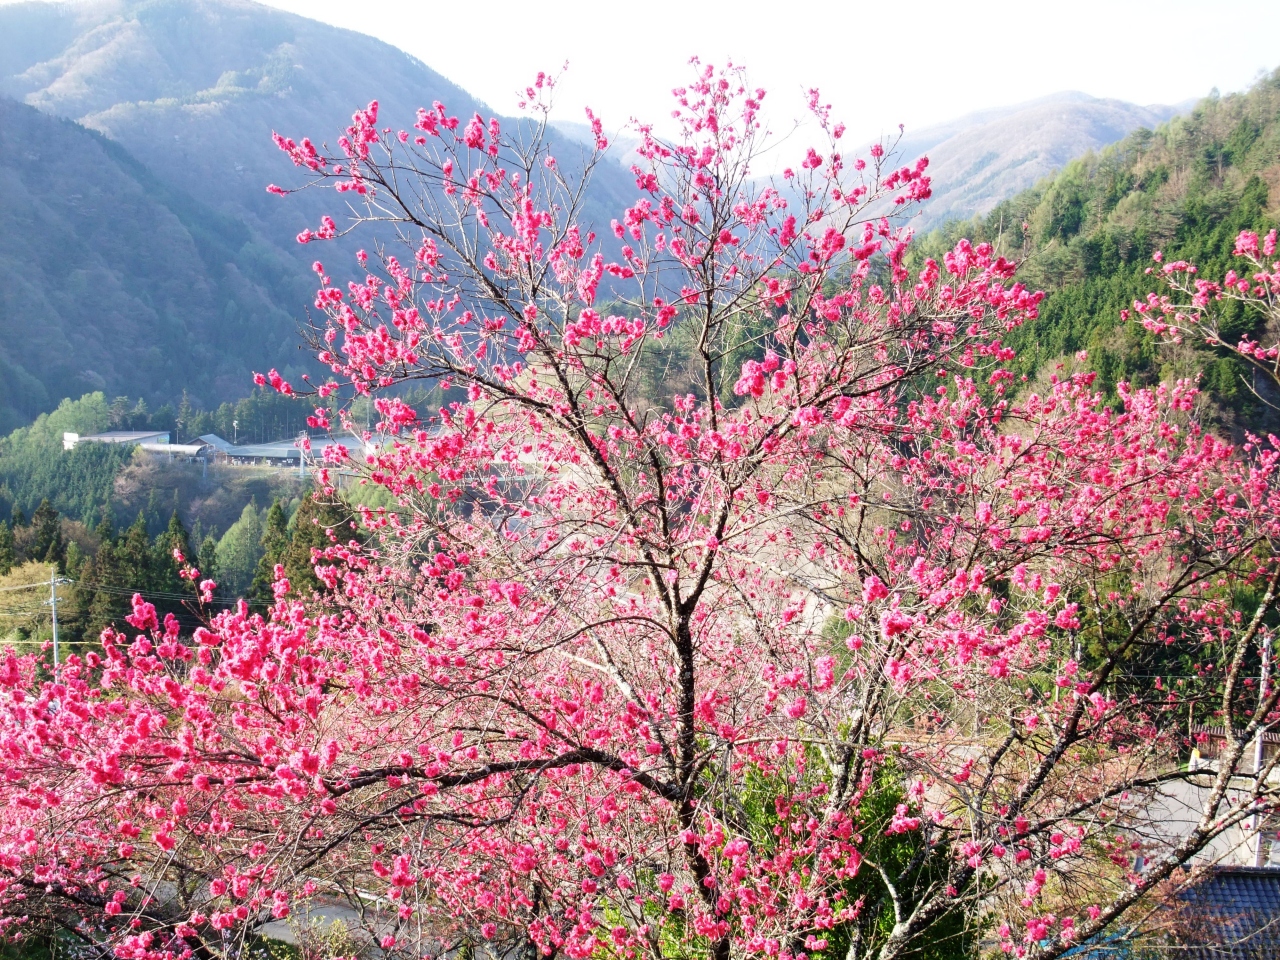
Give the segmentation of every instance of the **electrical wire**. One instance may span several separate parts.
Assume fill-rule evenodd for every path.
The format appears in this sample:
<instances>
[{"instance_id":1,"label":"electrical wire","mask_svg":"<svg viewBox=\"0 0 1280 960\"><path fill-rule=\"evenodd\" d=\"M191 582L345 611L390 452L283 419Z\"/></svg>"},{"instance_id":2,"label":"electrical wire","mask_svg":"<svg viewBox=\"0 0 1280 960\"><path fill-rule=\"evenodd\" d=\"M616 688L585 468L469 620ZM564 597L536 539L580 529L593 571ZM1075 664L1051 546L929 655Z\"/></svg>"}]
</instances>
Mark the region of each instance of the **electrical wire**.
<instances>
[{"instance_id":1,"label":"electrical wire","mask_svg":"<svg viewBox=\"0 0 1280 960\"><path fill-rule=\"evenodd\" d=\"M35 583L0 587L0 592L4 592L36 588L39 587L49 587L48 580Z\"/></svg>"},{"instance_id":2,"label":"electrical wire","mask_svg":"<svg viewBox=\"0 0 1280 960\"><path fill-rule=\"evenodd\" d=\"M132 596L140 593L145 599L153 599L176 600L181 601L198 599L195 595L191 594L160 591L151 591L144 588L133 588L119 585L98 583L87 581L68 581L89 590L106 592L124 596ZM211 602L217 604L233 605L239 601L232 599L220 598L214 597Z\"/></svg>"},{"instance_id":3,"label":"electrical wire","mask_svg":"<svg viewBox=\"0 0 1280 960\"><path fill-rule=\"evenodd\" d=\"M76 585L86 589L126 596L140 594L145 598L151 598L167 600L196 600L196 596L192 594L150 590L146 588L100 583L91 581L64 579L59 580L59 585ZM48 587L48 580L31 584L0 587L0 591L12 591ZM217 604L234 605L239 600L214 597L211 602Z\"/></svg>"},{"instance_id":4,"label":"electrical wire","mask_svg":"<svg viewBox=\"0 0 1280 960\"><path fill-rule=\"evenodd\" d=\"M123 597L131 597L139 594L149 600L189 602L197 599L196 595L166 591L151 591L146 589L91 581L59 578L58 586L77 586L85 590ZM190 628L205 626L207 621L187 608L170 611L183 627ZM40 601L37 606L29 610L0 611L0 619L15 620L31 620L40 613L40 607L47 605L47 601ZM6 592L48 587L48 581L0 587L0 591ZM49 643L49 639L32 638L23 640L12 639L0 641L0 645L27 644L43 645ZM214 597L209 605L229 608L235 606L240 600Z\"/></svg>"}]
</instances>

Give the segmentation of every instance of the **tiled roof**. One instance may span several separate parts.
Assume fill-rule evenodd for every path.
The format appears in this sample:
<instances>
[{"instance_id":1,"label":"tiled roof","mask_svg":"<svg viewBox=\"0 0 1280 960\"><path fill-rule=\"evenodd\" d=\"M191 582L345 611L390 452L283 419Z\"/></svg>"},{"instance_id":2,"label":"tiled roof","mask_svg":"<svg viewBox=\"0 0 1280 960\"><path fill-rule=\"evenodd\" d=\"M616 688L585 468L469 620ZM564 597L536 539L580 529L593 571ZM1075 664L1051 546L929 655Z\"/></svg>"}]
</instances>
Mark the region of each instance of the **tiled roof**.
<instances>
[{"instance_id":1,"label":"tiled roof","mask_svg":"<svg viewBox=\"0 0 1280 960\"><path fill-rule=\"evenodd\" d=\"M1280 956L1280 868L1265 868L1220 866L1181 896L1185 904L1184 948L1177 953L1188 960L1256 960Z\"/></svg>"},{"instance_id":2,"label":"tiled roof","mask_svg":"<svg viewBox=\"0 0 1280 960\"><path fill-rule=\"evenodd\" d=\"M1202 733L1211 738L1217 738L1221 739L1225 738L1225 728L1222 726L1211 726L1197 725L1194 729L1194 733L1198 734ZM1268 731L1264 733L1264 741L1270 743L1280 742L1280 731ZM1237 736L1243 739L1243 731L1237 730Z\"/></svg>"}]
</instances>

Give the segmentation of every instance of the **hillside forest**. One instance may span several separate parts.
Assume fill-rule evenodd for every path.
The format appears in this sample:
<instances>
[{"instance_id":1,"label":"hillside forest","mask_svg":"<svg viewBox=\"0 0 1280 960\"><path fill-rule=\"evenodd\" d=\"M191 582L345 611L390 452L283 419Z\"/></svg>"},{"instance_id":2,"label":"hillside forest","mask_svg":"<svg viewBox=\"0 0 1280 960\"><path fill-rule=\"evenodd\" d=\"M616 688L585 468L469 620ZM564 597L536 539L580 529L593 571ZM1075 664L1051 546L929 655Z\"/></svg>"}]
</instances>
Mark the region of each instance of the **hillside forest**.
<instances>
[{"instance_id":1,"label":"hillside forest","mask_svg":"<svg viewBox=\"0 0 1280 960\"><path fill-rule=\"evenodd\" d=\"M985 218L953 223L923 238L915 257L935 256L961 235L992 243L1003 254L1022 262L1019 274L1029 286L1048 292L1038 319L1014 331L1007 341L1017 352L1013 370L1029 382L1076 362L1100 373L1100 385L1114 401L1117 382L1145 385L1197 376L1212 400L1217 421L1235 434L1276 430L1275 396L1238 361L1190 343L1171 350L1139 324L1122 322L1121 315L1151 288L1152 255L1159 250L1166 261L1185 260L1198 264L1206 275L1222 275L1229 268L1235 236L1244 228L1266 232L1280 222L1280 72L1275 72L1244 94L1208 97L1189 112L1153 130L1139 130L1109 148L1072 160L1060 173L997 205ZM1237 325L1228 334L1252 333L1241 309L1229 308L1225 317Z\"/></svg>"},{"instance_id":2,"label":"hillside forest","mask_svg":"<svg viewBox=\"0 0 1280 960\"><path fill-rule=\"evenodd\" d=\"M214 603L225 605L245 596L256 607L270 603L274 565L282 563L298 590L318 586L310 567L310 548L327 542L326 531L353 520L352 503L340 496L316 502L308 479L293 470L262 466L199 463L148 455L126 444L82 443L64 451L63 432L86 434L109 430L171 430L178 443L212 432L255 442L293 438L305 423L305 404L264 391L207 412L186 403L149 412L144 401L120 397L110 402L99 391L62 404L0 440L0 636L17 643L44 642L51 632L46 593L4 589L57 577L70 581L59 588L59 630L63 642L89 641L128 612L130 598L139 591L191 627L196 623L186 605L196 597L191 584L178 578L175 548L219 584ZM358 488L352 492L357 503L378 498Z\"/></svg>"},{"instance_id":3,"label":"hillside forest","mask_svg":"<svg viewBox=\"0 0 1280 960\"><path fill-rule=\"evenodd\" d=\"M986 217L950 223L920 239L914 257L936 256L962 235L989 242L1021 263L1020 278L1048 293L1037 320L1011 333L1015 370L1027 386L1083 362L1100 373L1100 387L1116 402L1116 383L1150 384L1179 377L1200 377L1213 407L1210 415L1234 434L1275 428L1274 399L1236 360L1191 344L1172 350L1137 324L1122 322L1121 311L1151 286L1147 269L1156 250L1220 273L1227 268L1234 238L1242 228L1263 232L1280 221L1280 75L1278 71L1243 94L1205 99L1187 114L1070 162L1061 172L998 204ZM279 469L168 463L119 445L85 444L63 451L63 431L170 430L177 443L210 433L241 442L263 442L296 436L309 412L306 404L268 390L203 410L184 391L179 402L150 409L145 399L113 398L98 391L68 400L0 440L0 573L29 581L35 564L43 580L51 567L75 580L66 609L66 635L81 640L124 613L128 593L138 587L176 612L187 598L170 555L177 544L205 570L216 570L223 599L246 595L256 604L270 600L267 576L281 555L291 556L290 579L301 583L302 547L289 551L299 529L312 538L317 511L323 525L350 519L342 504L314 504L306 480ZM650 391L682 379L688 347L675 338L654 356L644 380ZM19 614L5 613L0 633L38 631L39 615L25 609ZM429 410L441 398L424 394L409 398ZM355 418L371 415L357 405Z\"/></svg>"}]
</instances>

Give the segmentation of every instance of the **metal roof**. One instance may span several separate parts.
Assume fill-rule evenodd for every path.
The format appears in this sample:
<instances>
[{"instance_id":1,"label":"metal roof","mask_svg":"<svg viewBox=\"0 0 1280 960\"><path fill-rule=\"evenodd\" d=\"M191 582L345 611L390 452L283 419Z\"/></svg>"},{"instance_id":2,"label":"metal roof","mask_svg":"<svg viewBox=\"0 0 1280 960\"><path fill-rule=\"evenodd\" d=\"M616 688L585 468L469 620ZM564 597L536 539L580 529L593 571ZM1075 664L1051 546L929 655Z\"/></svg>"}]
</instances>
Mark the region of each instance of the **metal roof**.
<instances>
[{"instance_id":1,"label":"metal roof","mask_svg":"<svg viewBox=\"0 0 1280 960\"><path fill-rule=\"evenodd\" d=\"M131 443L154 442L167 443L170 436L169 431L108 431L96 434L79 436L79 441L122 443ZM165 438L162 440L153 439L161 437Z\"/></svg>"},{"instance_id":2,"label":"metal roof","mask_svg":"<svg viewBox=\"0 0 1280 960\"><path fill-rule=\"evenodd\" d=\"M298 459L300 454L296 439L269 443L228 446L223 452L228 456L236 458L263 459ZM318 458L327 447L342 444L346 445L349 449L357 449L362 445L357 441L347 441L331 438L312 438L308 459Z\"/></svg>"},{"instance_id":3,"label":"metal roof","mask_svg":"<svg viewBox=\"0 0 1280 960\"><path fill-rule=\"evenodd\" d=\"M219 436L214 434L201 435L198 440L223 452L228 452L234 449L232 444Z\"/></svg>"},{"instance_id":4,"label":"metal roof","mask_svg":"<svg viewBox=\"0 0 1280 960\"><path fill-rule=\"evenodd\" d=\"M203 443L185 444L151 443L140 443L139 448L144 451L151 453L167 454L179 456L198 456L207 449L208 445Z\"/></svg>"},{"instance_id":5,"label":"metal roof","mask_svg":"<svg viewBox=\"0 0 1280 960\"><path fill-rule=\"evenodd\" d=\"M291 458L295 459L300 455L295 441L273 443L234 445L225 451L228 456L240 458L263 458L280 459Z\"/></svg>"}]
</instances>

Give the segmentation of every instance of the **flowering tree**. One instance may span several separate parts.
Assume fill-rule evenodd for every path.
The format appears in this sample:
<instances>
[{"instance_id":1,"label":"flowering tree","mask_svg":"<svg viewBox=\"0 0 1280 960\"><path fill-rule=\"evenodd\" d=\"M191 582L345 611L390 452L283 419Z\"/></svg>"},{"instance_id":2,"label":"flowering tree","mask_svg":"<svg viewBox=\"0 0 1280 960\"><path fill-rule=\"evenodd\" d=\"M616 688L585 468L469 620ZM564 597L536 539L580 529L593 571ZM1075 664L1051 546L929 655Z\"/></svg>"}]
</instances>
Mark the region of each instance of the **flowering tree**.
<instances>
[{"instance_id":1,"label":"flowering tree","mask_svg":"<svg viewBox=\"0 0 1280 960\"><path fill-rule=\"evenodd\" d=\"M1280 382L1280 261L1276 261L1277 232L1274 228L1262 239L1253 231L1243 231L1238 235L1233 253L1241 262L1241 271L1231 269L1220 281L1201 277L1195 264L1185 261L1165 262L1161 252L1154 255L1156 266L1147 269L1148 275L1156 273L1166 282L1168 293L1151 292L1145 300L1134 302L1133 314L1146 328L1171 343L1180 343L1187 337L1235 356L1256 374L1263 376L1267 394L1260 393L1255 381L1246 384L1262 402L1273 409L1278 406L1273 390ZM1230 337L1225 328L1237 326L1242 318L1251 331L1237 337ZM1223 307L1232 308L1234 322L1224 322Z\"/></svg>"},{"instance_id":2,"label":"flowering tree","mask_svg":"<svg viewBox=\"0 0 1280 960\"><path fill-rule=\"evenodd\" d=\"M51 922L123 958L226 954L261 923L347 903L386 953L433 955L471 940L545 956L891 957L966 953L987 935L1018 956L1055 956L1125 917L1199 852L1274 800L1264 769L1242 782L1248 740L1275 720L1276 690L1247 680L1277 599L1275 456L1255 448L1245 455L1197 428L1190 385L1124 394L1124 410L1106 409L1084 375L1055 382L1047 395L1009 399L1003 333L1035 313L1040 296L1013 282L1015 265L968 243L910 273L907 232L863 213L872 202L906 207L929 196L926 166L847 158L816 94L810 103L827 138L775 187L751 175L766 142L759 102L737 71L701 70L678 95L676 140L641 126L636 200L603 241L579 220L586 189L548 151L545 78L527 92L532 119L512 128L424 108L411 131L379 127L376 103L358 112L335 149L277 139L315 186L336 185L364 221L404 242L358 258L364 277L341 288L318 262L316 356L333 374L314 392L374 394L381 419L367 457L322 467L355 469L399 498L397 511L362 511L363 539L336 537L314 560L324 596L295 601L281 578L269 618L230 610L187 639L137 597L128 630L41 682L32 659L5 660L0 731L5 806L0 897L10 924ZM1230 741L1215 769L1184 770L1177 722L1190 696L1219 714ZM1153 799L1171 784L1198 783L1202 817L1177 837L1153 832ZM1171 649L1202 661L1198 682L1177 692L1149 676ZM440 381L450 402L435 414L408 408L393 388L416 377ZM596 120L588 174L607 145ZM328 217L303 243L340 233Z\"/></svg>"}]
</instances>

